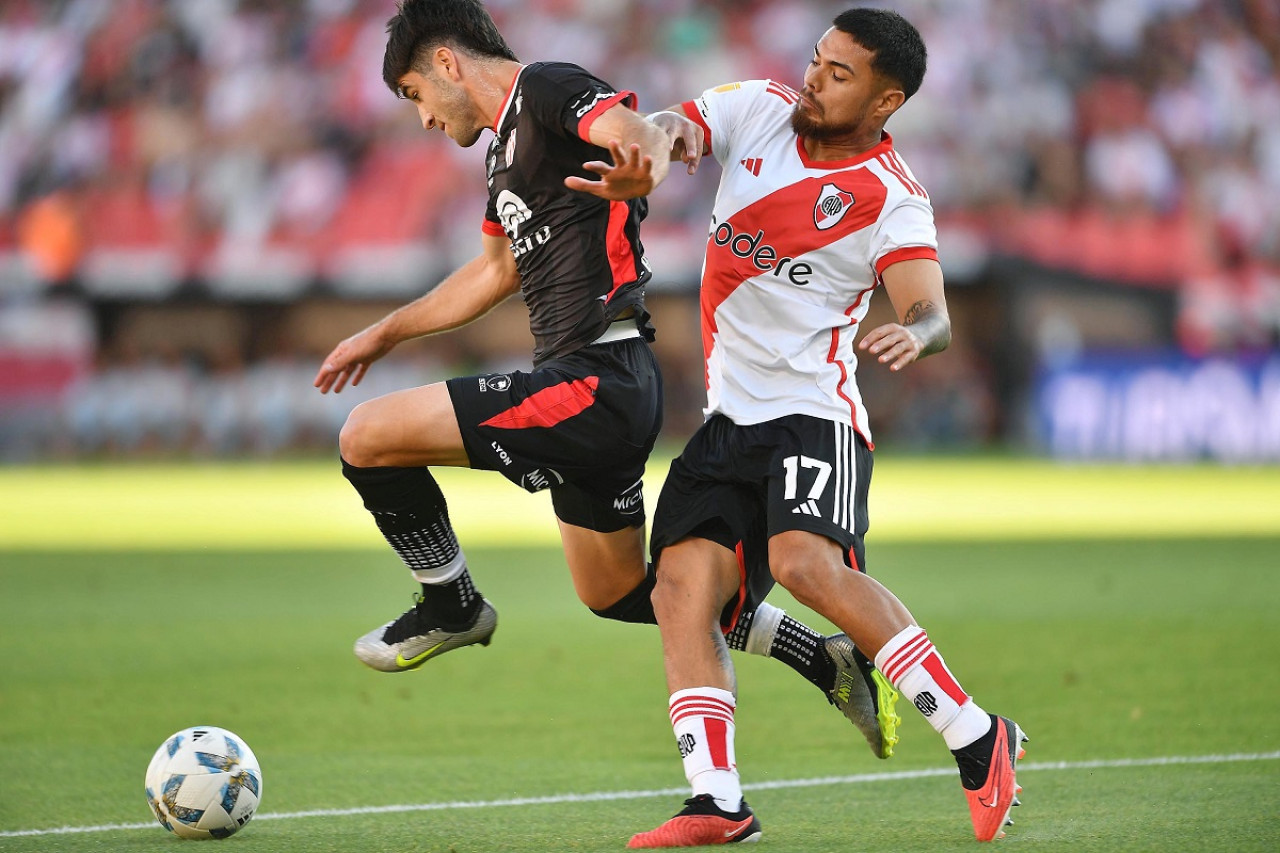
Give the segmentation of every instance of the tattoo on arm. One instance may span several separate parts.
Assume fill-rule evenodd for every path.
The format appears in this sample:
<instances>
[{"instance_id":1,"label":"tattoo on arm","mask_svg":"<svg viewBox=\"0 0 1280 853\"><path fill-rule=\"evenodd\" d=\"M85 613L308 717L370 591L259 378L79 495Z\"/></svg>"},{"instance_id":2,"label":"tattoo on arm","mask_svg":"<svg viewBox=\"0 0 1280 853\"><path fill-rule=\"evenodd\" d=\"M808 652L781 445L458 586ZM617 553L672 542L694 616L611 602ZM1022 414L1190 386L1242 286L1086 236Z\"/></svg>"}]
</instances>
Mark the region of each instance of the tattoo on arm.
<instances>
[{"instance_id":1,"label":"tattoo on arm","mask_svg":"<svg viewBox=\"0 0 1280 853\"><path fill-rule=\"evenodd\" d=\"M923 344L920 358L946 349L951 340L950 322L946 312L928 300L921 300L912 305L904 314L903 325L910 327L911 331L920 338Z\"/></svg>"},{"instance_id":2,"label":"tattoo on arm","mask_svg":"<svg viewBox=\"0 0 1280 853\"><path fill-rule=\"evenodd\" d=\"M930 311L936 310L934 304L928 300L921 300L912 305L907 311L904 318L904 325L911 325L917 322L920 317Z\"/></svg>"}]
</instances>

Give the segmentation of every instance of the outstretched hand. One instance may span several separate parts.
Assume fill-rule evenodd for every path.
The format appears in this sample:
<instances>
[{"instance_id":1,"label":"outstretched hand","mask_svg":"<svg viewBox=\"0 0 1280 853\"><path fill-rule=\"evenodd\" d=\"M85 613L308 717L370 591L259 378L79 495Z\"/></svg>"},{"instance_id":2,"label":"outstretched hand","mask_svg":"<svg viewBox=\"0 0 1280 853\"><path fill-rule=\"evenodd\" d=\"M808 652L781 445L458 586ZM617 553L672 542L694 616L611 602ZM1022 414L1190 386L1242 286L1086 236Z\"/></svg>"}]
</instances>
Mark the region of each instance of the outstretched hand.
<instances>
[{"instance_id":1,"label":"outstretched hand","mask_svg":"<svg viewBox=\"0 0 1280 853\"><path fill-rule=\"evenodd\" d=\"M374 325L340 342L324 360L312 384L323 394L332 390L336 395L349 383L353 387L360 383L372 363L394 349L394 344L385 340Z\"/></svg>"},{"instance_id":2,"label":"outstretched hand","mask_svg":"<svg viewBox=\"0 0 1280 853\"><path fill-rule=\"evenodd\" d=\"M632 143L625 152L618 140L611 140L608 147L613 160L612 164L601 161L590 161L583 164L583 168L600 176L600 180L595 181L576 176L565 177L564 184L568 189L588 193L607 200L623 201L647 195L654 188L653 163L651 156L640 154L640 145Z\"/></svg>"}]
</instances>

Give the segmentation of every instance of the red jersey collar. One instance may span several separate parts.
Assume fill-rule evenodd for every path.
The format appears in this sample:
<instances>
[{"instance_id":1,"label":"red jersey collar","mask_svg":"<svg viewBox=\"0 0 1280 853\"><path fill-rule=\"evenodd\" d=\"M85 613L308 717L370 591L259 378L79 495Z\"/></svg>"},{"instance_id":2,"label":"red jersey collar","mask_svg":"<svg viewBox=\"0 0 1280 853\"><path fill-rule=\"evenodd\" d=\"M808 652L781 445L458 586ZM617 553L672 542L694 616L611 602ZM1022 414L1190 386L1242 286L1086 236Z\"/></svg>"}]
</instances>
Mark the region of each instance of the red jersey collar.
<instances>
[{"instance_id":1,"label":"red jersey collar","mask_svg":"<svg viewBox=\"0 0 1280 853\"><path fill-rule=\"evenodd\" d=\"M805 148L803 138L797 134L796 141L797 150L802 163L806 168L827 170L844 169L861 163L892 150L892 136L887 132L882 130L881 141L865 152L846 159L835 161L815 161L810 158Z\"/></svg>"}]
</instances>

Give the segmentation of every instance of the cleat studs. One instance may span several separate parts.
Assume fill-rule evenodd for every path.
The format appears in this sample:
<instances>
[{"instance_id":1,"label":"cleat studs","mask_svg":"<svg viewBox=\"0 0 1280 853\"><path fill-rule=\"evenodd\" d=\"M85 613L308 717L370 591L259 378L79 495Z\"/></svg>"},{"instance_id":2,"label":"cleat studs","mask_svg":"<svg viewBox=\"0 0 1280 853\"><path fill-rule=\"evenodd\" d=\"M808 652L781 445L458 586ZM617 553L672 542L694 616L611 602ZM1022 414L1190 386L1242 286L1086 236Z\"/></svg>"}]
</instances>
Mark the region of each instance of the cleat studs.
<instances>
[{"instance_id":1,"label":"cleat studs","mask_svg":"<svg viewBox=\"0 0 1280 853\"><path fill-rule=\"evenodd\" d=\"M1013 826L1014 822L1012 818L1007 818L1004 825L1007 826Z\"/></svg>"},{"instance_id":2,"label":"cleat studs","mask_svg":"<svg viewBox=\"0 0 1280 853\"><path fill-rule=\"evenodd\" d=\"M1019 800L1016 796L1011 803L1011 807L1017 807L1021 806L1020 798Z\"/></svg>"}]
</instances>

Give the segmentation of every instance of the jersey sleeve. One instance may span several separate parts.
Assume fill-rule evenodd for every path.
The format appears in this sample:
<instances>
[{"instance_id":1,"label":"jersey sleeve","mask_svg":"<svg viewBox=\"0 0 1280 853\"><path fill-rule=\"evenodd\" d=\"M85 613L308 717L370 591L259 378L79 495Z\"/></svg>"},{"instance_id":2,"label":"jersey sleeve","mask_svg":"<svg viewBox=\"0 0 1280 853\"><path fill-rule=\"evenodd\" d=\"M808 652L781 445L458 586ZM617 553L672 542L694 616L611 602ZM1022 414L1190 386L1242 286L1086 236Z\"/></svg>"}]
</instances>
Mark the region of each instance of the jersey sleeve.
<instances>
[{"instance_id":1,"label":"jersey sleeve","mask_svg":"<svg viewBox=\"0 0 1280 853\"><path fill-rule=\"evenodd\" d=\"M505 231L503 227L497 210L495 198L490 193L482 223L482 233L487 235L494 236L505 235Z\"/></svg>"},{"instance_id":2,"label":"jersey sleeve","mask_svg":"<svg viewBox=\"0 0 1280 853\"><path fill-rule=\"evenodd\" d=\"M891 265L901 261L923 258L937 260L937 235L932 207L926 197L911 194L904 197L886 213L879 227L872 238L871 253L877 278Z\"/></svg>"},{"instance_id":3,"label":"jersey sleeve","mask_svg":"<svg viewBox=\"0 0 1280 853\"><path fill-rule=\"evenodd\" d=\"M637 98L634 92L616 89L578 66L566 63L545 64L525 83L523 109L531 111L541 124L562 135L589 141L590 127L597 118L613 106L620 103L632 109L636 108Z\"/></svg>"},{"instance_id":4,"label":"jersey sleeve","mask_svg":"<svg viewBox=\"0 0 1280 853\"><path fill-rule=\"evenodd\" d=\"M752 80L725 84L706 90L698 97L681 105L688 117L703 127L708 149L714 158L722 164L733 161L732 144L736 130L750 111L752 105L769 84L768 80Z\"/></svg>"}]
</instances>

